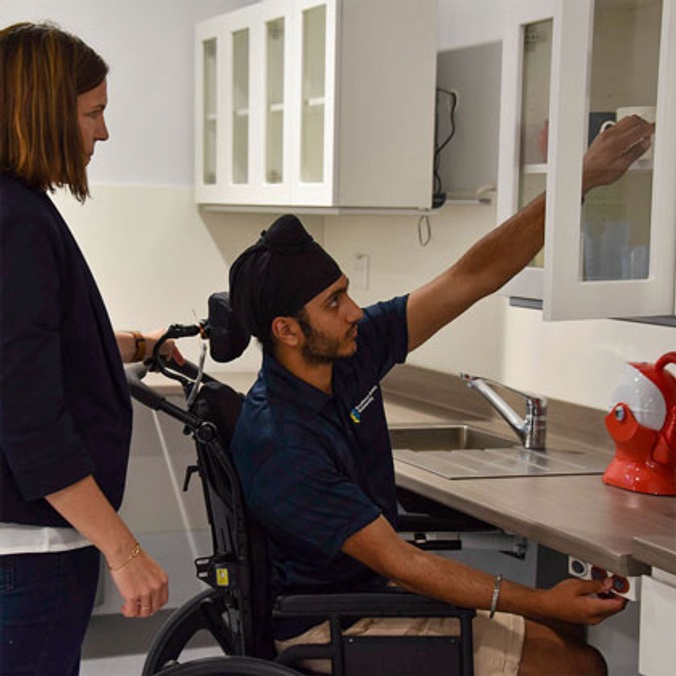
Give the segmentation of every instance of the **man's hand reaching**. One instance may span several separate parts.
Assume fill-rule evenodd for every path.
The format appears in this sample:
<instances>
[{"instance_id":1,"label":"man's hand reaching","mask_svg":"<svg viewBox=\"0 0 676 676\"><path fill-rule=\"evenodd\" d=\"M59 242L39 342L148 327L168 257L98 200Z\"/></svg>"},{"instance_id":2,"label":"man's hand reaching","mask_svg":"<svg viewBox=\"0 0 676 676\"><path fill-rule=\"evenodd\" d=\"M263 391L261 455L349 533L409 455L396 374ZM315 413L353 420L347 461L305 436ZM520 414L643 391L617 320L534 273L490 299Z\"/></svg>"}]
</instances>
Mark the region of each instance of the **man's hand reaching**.
<instances>
[{"instance_id":1,"label":"man's hand reaching","mask_svg":"<svg viewBox=\"0 0 676 676\"><path fill-rule=\"evenodd\" d=\"M595 138L584 158L583 175L583 194L596 187L610 184L618 180L634 162L651 147L651 138L655 129L655 123L649 123L637 116L630 116L621 119L615 124Z\"/></svg>"}]
</instances>

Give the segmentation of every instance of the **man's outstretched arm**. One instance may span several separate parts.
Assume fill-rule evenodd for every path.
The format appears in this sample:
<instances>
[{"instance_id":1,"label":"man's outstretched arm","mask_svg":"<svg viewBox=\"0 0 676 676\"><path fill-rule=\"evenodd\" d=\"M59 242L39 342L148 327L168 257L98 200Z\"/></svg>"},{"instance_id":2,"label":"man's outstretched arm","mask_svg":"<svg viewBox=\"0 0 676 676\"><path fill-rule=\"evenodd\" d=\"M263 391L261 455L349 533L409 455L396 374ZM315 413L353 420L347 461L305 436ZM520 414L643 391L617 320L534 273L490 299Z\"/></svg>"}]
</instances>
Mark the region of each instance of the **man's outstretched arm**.
<instances>
[{"instance_id":1,"label":"man's outstretched arm","mask_svg":"<svg viewBox=\"0 0 676 676\"><path fill-rule=\"evenodd\" d=\"M544 245L545 197L544 193L477 242L451 267L428 283L410 294L407 309L409 339L408 350L413 350L480 299L496 291L527 265ZM613 183L621 177L633 162L649 148L654 125L633 116L624 118L596 138L585 156L583 171L583 194L596 187Z\"/></svg>"}]
</instances>

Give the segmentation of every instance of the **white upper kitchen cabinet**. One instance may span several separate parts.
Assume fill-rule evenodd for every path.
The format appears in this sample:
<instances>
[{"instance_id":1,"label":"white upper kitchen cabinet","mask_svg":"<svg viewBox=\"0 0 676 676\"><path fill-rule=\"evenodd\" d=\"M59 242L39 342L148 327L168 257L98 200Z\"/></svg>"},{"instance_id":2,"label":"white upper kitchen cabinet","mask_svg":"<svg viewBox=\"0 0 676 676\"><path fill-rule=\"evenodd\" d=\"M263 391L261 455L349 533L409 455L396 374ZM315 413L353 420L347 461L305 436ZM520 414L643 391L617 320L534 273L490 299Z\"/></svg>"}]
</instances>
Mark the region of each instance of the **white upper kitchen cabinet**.
<instances>
[{"instance_id":1,"label":"white upper kitchen cabinet","mask_svg":"<svg viewBox=\"0 0 676 676\"><path fill-rule=\"evenodd\" d=\"M572 319L673 314L676 264L676 8L671 0L507 0L503 55L498 214L503 221L545 189L547 193L545 248L528 267L502 290L511 297L543 300L544 319ZM581 205L582 155L600 128L631 112L656 119L654 148L632 166L625 176L613 186L592 190Z\"/></svg>"},{"instance_id":2,"label":"white upper kitchen cabinet","mask_svg":"<svg viewBox=\"0 0 676 676\"><path fill-rule=\"evenodd\" d=\"M224 205L386 208L429 208L432 194L437 25L437 0L265 0L199 24L196 30L196 202L203 204Z\"/></svg>"}]
</instances>

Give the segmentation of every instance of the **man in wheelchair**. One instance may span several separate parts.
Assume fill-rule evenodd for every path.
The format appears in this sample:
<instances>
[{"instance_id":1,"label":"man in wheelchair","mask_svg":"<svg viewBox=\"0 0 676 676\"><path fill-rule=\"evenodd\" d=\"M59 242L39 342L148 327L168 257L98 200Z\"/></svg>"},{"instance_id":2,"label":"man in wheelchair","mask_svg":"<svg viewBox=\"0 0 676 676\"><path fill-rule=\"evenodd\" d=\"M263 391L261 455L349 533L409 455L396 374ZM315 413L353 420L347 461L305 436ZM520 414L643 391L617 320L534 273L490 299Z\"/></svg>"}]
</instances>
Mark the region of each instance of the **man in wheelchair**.
<instances>
[{"instance_id":1,"label":"man in wheelchair","mask_svg":"<svg viewBox=\"0 0 676 676\"><path fill-rule=\"evenodd\" d=\"M549 590L531 589L408 545L395 531L397 517L393 461L379 381L396 363L481 298L493 292L524 267L543 246L544 194L474 245L456 264L413 293L361 310L348 296L348 281L333 259L312 239L295 216L283 216L231 265L230 295L236 319L263 344L263 367L242 408L231 447L248 507L264 529L269 542L272 595L374 590L390 584L452 604L480 609L473 625L476 674L604 674L604 658L581 640L580 625L594 624L623 609L625 601L609 593L609 581L565 580ZM620 122L594 142L584 161L583 192L615 181L645 149L652 128L636 117ZM344 630L354 635L393 634L452 635L456 630L451 618L421 620L360 618ZM328 626L289 618L275 624L277 649L297 643L328 642ZM326 665L312 664L313 670L325 670Z\"/></svg>"}]
</instances>

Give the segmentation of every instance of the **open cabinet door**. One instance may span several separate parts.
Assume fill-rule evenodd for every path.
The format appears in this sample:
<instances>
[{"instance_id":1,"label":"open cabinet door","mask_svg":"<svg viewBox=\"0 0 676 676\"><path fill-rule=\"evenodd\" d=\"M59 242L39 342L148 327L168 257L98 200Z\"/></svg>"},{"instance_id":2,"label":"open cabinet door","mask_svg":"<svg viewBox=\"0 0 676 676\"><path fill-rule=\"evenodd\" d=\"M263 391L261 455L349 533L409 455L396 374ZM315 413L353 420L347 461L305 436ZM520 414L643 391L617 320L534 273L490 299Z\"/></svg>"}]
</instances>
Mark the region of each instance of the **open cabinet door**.
<instances>
[{"instance_id":1,"label":"open cabinet door","mask_svg":"<svg viewBox=\"0 0 676 676\"><path fill-rule=\"evenodd\" d=\"M676 115L676 33L674 3L663 0L597 1L593 3L567 0L562 3L560 82L554 93L553 109L557 119L550 142L554 160L551 173L552 199L545 255L544 319L570 319L674 314L674 281L676 241ZM591 120L598 119L599 111L620 117L633 111L656 118L655 148L635 164L617 184L589 192L583 207L579 208L581 167Z\"/></svg>"},{"instance_id":2,"label":"open cabinet door","mask_svg":"<svg viewBox=\"0 0 676 676\"><path fill-rule=\"evenodd\" d=\"M552 99L559 76L557 70L559 63L554 57L560 51L561 1L557 0L510 0L506 3L502 67L500 135L497 212L500 223L506 220L545 190L550 190L547 139L552 123ZM528 266L501 290L502 294L519 298L542 301L544 296L544 249L533 260ZM551 222L551 212L548 208L547 223Z\"/></svg>"},{"instance_id":3,"label":"open cabinet door","mask_svg":"<svg viewBox=\"0 0 676 676\"><path fill-rule=\"evenodd\" d=\"M546 320L670 314L674 313L674 287L676 202L673 189L676 177L676 117L668 114L676 102L676 75L674 7L663 0L514 0L507 12L503 64L503 98L498 213L503 221L546 188L547 192L545 248L529 267L503 288L502 293L513 297L542 300ZM651 106L657 119L654 159L641 159L616 185L592 191L581 206L582 158L602 119L612 121L628 107Z\"/></svg>"}]
</instances>

